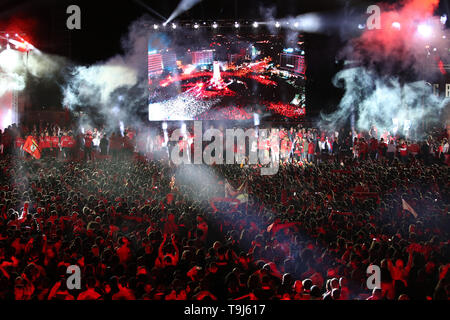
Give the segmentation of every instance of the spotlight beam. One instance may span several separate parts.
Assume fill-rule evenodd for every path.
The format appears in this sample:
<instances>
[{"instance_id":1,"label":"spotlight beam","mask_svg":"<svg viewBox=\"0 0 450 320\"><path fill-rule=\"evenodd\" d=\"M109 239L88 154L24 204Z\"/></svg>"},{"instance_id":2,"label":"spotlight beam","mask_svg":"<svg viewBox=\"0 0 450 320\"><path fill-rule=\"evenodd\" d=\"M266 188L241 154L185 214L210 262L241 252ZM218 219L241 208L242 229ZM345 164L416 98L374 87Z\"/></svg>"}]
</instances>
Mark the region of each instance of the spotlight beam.
<instances>
[{"instance_id":1,"label":"spotlight beam","mask_svg":"<svg viewBox=\"0 0 450 320\"><path fill-rule=\"evenodd\" d=\"M181 14L189 10L203 0L181 0L176 8L172 13L168 19L164 22L164 25L166 25L177 17Z\"/></svg>"},{"instance_id":2,"label":"spotlight beam","mask_svg":"<svg viewBox=\"0 0 450 320\"><path fill-rule=\"evenodd\" d=\"M157 16L164 21L165 21L168 19L166 18L150 7L141 1L139 0L133 0L133 1L147 10L151 13Z\"/></svg>"}]
</instances>

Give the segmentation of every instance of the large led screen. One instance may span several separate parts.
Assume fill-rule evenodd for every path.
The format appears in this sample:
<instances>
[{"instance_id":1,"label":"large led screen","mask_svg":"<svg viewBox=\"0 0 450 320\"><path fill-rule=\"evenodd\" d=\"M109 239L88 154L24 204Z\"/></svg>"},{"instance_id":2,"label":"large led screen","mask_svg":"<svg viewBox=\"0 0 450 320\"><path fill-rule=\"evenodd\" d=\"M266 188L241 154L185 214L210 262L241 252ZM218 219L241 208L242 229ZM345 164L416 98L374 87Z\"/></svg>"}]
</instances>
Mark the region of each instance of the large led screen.
<instances>
[{"instance_id":1,"label":"large led screen","mask_svg":"<svg viewBox=\"0 0 450 320\"><path fill-rule=\"evenodd\" d=\"M293 36L278 32L263 31L252 27L232 28L195 25L172 26L168 25L154 30L151 34L148 44L149 121L194 120L242 120L253 119L257 114L260 119L300 118L305 115L305 75L306 65L303 39L300 35Z\"/></svg>"}]
</instances>

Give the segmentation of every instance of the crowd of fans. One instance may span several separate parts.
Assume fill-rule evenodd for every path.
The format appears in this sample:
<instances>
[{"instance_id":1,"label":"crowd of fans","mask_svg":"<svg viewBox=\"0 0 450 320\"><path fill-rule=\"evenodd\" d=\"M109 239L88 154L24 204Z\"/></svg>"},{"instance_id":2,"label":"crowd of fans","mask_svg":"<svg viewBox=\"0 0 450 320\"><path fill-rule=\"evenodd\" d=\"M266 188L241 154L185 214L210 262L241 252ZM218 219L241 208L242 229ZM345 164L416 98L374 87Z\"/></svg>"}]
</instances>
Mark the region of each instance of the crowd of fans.
<instances>
[{"instance_id":1,"label":"crowd of fans","mask_svg":"<svg viewBox=\"0 0 450 320\"><path fill-rule=\"evenodd\" d=\"M448 151L448 136L435 135L417 143L403 139L364 134L327 133L316 129L296 128L272 130L280 139L280 170L274 176L261 176L257 165L174 165L162 157L147 156L164 150L163 134L155 134L155 144L139 140L140 132L130 131L108 137L95 131L77 134L51 126L41 130L12 126L2 134L2 154L0 164L0 298L22 300L100 300L144 299L155 300L229 300L344 300L348 299L391 300L446 300L450 297L449 188L449 171L444 159ZM41 160L33 160L21 153L20 140L31 134L38 140L44 154ZM81 269L81 289L67 287L68 267L74 265ZM381 271L380 286L372 290L367 288L368 266L379 266ZM415 209L417 216L404 209L403 200ZM71 142L65 146L63 137L70 137ZM189 134L180 143L189 143Z\"/></svg>"}]
</instances>

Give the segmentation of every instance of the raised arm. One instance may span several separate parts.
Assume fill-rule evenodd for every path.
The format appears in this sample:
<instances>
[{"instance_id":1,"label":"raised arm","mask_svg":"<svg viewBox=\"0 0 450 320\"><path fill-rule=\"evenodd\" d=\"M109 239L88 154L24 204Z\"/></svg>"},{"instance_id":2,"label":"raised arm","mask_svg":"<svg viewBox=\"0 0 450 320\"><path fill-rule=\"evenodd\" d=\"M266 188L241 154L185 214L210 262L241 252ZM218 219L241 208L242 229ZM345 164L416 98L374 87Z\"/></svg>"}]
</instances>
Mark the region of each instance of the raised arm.
<instances>
[{"instance_id":1,"label":"raised arm","mask_svg":"<svg viewBox=\"0 0 450 320\"><path fill-rule=\"evenodd\" d=\"M176 243L175 238L175 234L172 234L171 238L173 247L175 248L175 253L174 260L173 262L175 266L178 263L179 259L179 249Z\"/></svg>"},{"instance_id":2,"label":"raised arm","mask_svg":"<svg viewBox=\"0 0 450 320\"><path fill-rule=\"evenodd\" d=\"M408 274L412 266L413 258L413 251L412 249L409 253L408 261L406 266L405 269L405 270Z\"/></svg>"}]
</instances>

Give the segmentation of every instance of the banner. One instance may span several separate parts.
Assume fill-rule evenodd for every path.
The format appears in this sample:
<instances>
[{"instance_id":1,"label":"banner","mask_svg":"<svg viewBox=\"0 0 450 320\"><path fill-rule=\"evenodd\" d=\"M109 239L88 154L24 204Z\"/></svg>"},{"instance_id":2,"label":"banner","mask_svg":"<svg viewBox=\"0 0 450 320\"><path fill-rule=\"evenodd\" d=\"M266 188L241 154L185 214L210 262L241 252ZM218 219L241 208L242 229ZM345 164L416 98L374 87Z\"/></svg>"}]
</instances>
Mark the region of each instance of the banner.
<instances>
[{"instance_id":1,"label":"banner","mask_svg":"<svg viewBox=\"0 0 450 320\"><path fill-rule=\"evenodd\" d=\"M238 210L237 209L238 207L241 202L239 201L241 200L230 198L213 198L211 199L210 200L210 204L215 213L216 212L219 211L218 210L216 206L216 202L234 203L233 204L233 206L229 209L232 211Z\"/></svg>"}]
</instances>

